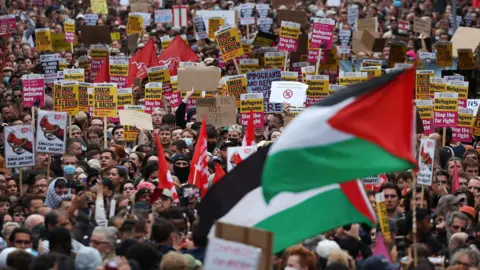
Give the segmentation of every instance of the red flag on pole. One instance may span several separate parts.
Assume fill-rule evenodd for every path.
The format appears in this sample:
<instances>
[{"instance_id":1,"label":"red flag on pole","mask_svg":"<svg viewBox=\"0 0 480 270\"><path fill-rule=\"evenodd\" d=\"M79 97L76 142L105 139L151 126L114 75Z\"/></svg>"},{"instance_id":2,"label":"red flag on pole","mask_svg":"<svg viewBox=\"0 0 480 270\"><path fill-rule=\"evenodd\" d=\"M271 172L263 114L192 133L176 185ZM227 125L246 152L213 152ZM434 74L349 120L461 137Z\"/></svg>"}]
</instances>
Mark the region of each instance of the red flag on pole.
<instances>
[{"instance_id":1,"label":"red flag on pole","mask_svg":"<svg viewBox=\"0 0 480 270\"><path fill-rule=\"evenodd\" d=\"M214 184L219 181L219 180L225 176L225 172L221 166L218 162L215 162L215 173L213 181L213 185Z\"/></svg>"},{"instance_id":2,"label":"red flag on pole","mask_svg":"<svg viewBox=\"0 0 480 270\"><path fill-rule=\"evenodd\" d=\"M173 76L177 75L177 69L180 62L197 62L199 59L198 55L190 48L180 36L176 36L171 42L170 44L163 52L159 57L158 55L158 61L159 65L168 65L170 75Z\"/></svg>"},{"instance_id":3,"label":"red flag on pole","mask_svg":"<svg viewBox=\"0 0 480 270\"><path fill-rule=\"evenodd\" d=\"M139 78L144 79L147 75L147 68L157 66L158 62L153 39L152 41L151 39L135 56L130 59L128 73L129 71L128 85L132 85L135 78Z\"/></svg>"},{"instance_id":4,"label":"red flag on pole","mask_svg":"<svg viewBox=\"0 0 480 270\"><path fill-rule=\"evenodd\" d=\"M452 181L452 194L453 194L460 188L459 183L458 170L457 165L455 160L454 162L454 169Z\"/></svg>"},{"instance_id":5,"label":"red flag on pole","mask_svg":"<svg viewBox=\"0 0 480 270\"><path fill-rule=\"evenodd\" d=\"M250 110L250 115L247 125L244 137L243 136L242 146L250 146L254 145L255 141L255 136L254 121L254 117L253 112L254 111Z\"/></svg>"},{"instance_id":6,"label":"red flag on pole","mask_svg":"<svg viewBox=\"0 0 480 270\"><path fill-rule=\"evenodd\" d=\"M178 195L168 166L158 134L159 133L155 133L155 138L158 150L157 149L158 163L158 188L166 189L171 191L173 196L173 200L177 202L179 201Z\"/></svg>"},{"instance_id":7,"label":"red flag on pole","mask_svg":"<svg viewBox=\"0 0 480 270\"><path fill-rule=\"evenodd\" d=\"M198 187L200 191L201 197L203 197L208 187L208 177L209 175L207 157L207 147L206 124L206 119L204 116L202 123L194 154L192 159L190 172L188 180L188 184L192 184Z\"/></svg>"}]
</instances>

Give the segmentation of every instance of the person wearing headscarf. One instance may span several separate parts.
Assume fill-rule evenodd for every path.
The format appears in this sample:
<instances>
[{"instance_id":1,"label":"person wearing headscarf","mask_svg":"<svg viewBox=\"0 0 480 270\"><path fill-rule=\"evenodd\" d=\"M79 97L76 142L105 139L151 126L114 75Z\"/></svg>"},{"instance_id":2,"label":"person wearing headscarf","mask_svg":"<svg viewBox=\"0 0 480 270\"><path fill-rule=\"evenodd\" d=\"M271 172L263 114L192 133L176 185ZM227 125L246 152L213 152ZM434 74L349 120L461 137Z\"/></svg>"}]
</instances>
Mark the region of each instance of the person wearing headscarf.
<instances>
[{"instance_id":1,"label":"person wearing headscarf","mask_svg":"<svg viewBox=\"0 0 480 270\"><path fill-rule=\"evenodd\" d=\"M61 177L54 179L49 185L46 198L45 205L50 208L55 209L59 208L61 204L62 200L71 198L71 188L68 187L68 183L66 179L62 177Z\"/></svg>"}]
</instances>

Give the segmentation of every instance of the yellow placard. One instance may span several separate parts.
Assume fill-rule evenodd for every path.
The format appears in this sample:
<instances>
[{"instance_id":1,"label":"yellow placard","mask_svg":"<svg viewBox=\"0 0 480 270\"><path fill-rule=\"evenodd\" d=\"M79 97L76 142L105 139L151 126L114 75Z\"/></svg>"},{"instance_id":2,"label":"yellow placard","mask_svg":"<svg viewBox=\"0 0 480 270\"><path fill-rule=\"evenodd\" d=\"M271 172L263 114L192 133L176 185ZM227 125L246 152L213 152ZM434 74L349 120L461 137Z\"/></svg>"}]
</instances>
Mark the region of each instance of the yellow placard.
<instances>
[{"instance_id":1,"label":"yellow placard","mask_svg":"<svg viewBox=\"0 0 480 270\"><path fill-rule=\"evenodd\" d=\"M162 98L162 83L147 83L145 86L145 97L144 102L145 106L151 108L155 107L159 107L161 106Z\"/></svg>"},{"instance_id":2,"label":"yellow placard","mask_svg":"<svg viewBox=\"0 0 480 270\"><path fill-rule=\"evenodd\" d=\"M215 32L219 30L225 23L225 19L220 17L213 17L208 19L208 38L211 39L215 39Z\"/></svg>"},{"instance_id":3,"label":"yellow placard","mask_svg":"<svg viewBox=\"0 0 480 270\"><path fill-rule=\"evenodd\" d=\"M148 68L147 70L148 78L149 82L161 82L165 84L170 84L170 74L168 68L168 66L155 66L157 67Z\"/></svg>"},{"instance_id":4,"label":"yellow placard","mask_svg":"<svg viewBox=\"0 0 480 270\"><path fill-rule=\"evenodd\" d=\"M430 99L432 95L431 96L430 89L430 78L434 75L434 71L432 70L417 70L416 73L415 87L416 99Z\"/></svg>"},{"instance_id":5,"label":"yellow placard","mask_svg":"<svg viewBox=\"0 0 480 270\"><path fill-rule=\"evenodd\" d=\"M406 58L407 46L405 43L399 42L392 42L390 46L390 50L389 54L388 63L389 67L392 68L395 66L395 63L404 63Z\"/></svg>"},{"instance_id":6,"label":"yellow placard","mask_svg":"<svg viewBox=\"0 0 480 270\"><path fill-rule=\"evenodd\" d=\"M239 61L239 65L240 73L244 74L248 72L254 71L258 69L259 69L259 60L257 59L240 59Z\"/></svg>"},{"instance_id":7,"label":"yellow placard","mask_svg":"<svg viewBox=\"0 0 480 270\"><path fill-rule=\"evenodd\" d=\"M280 37L296 39L297 41L299 36L300 30L300 28L293 27L285 25L281 25L280 30Z\"/></svg>"},{"instance_id":8,"label":"yellow placard","mask_svg":"<svg viewBox=\"0 0 480 270\"><path fill-rule=\"evenodd\" d=\"M120 32L111 32L110 34L112 42L113 41L120 40L121 37Z\"/></svg>"},{"instance_id":9,"label":"yellow placard","mask_svg":"<svg viewBox=\"0 0 480 270\"><path fill-rule=\"evenodd\" d=\"M458 112L458 98L440 97L435 97L434 100L434 111L451 112Z\"/></svg>"},{"instance_id":10,"label":"yellow placard","mask_svg":"<svg viewBox=\"0 0 480 270\"><path fill-rule=\"evenodd\" d=\"M58 52L67 51L71 51L71 43L67 42L65 39L65 34L63 33L51 33L52 47L53 51Z\"/></svg>"},{"instance_id":11,"label":"yellow placard","mask_svg":"<svg viewBox=\"0 0 480 270\"><path fill-rule=\"evenodd\" d=\"M106 0L92 0L90 1L92 12L96 14L108 14L108 11L107 4Z\"/></svg>"},{"instance_id":12,"label":"yellow placard","mask_svg":"<svg viewBox=\"0 0 480 270\"><path fill-rule=\"evenodd\" d=\"M89 111L88 89L88 88L92 87L90 83L80 82L78 83L79 103L79 111L82 111L88 113Z\"/></svg>"},{"instance_id":13,"label":"yellow placard","mask_svg":"<svg viewBox=\"0 0 480 270\"><path fill-rule=\"evenodd\" d=\"M118 101L117 105L120 106L126 105L130 105L134 104L133 97L133 96L132 92L126 93L128 92L122 93L120 93L121 88L120 90L119 88L118 93Z\"/></svg>"},{"instance_id":14,"label":"yellow placard","mask_svg":"<svg viewBox=\"0 0 480 270\"><path fill-rule=\"evenodd\" d=\"M306 75L306 83L308 86L307 92L306 90L307 97L318 98L318 97L323 98L329 95L329 76L327 75Z\"/></svg>"},{"instance_id":15,"label":"yellow placard","mask_svg":"<svg viewBox=\"0 0 480 270\"><path fill-rule=\"evenodd\" d=\"M285 58L285 56L283 52L266 52L264 58L264 65L265 67L276 68L282 68L284 64Z\"/></svg>"},{"instance_id":16,"label":"yellow placard","mask_svg":"<svg viewBox=\"0 0 480 270\"><path fill-rule=\"evenodd\" d=\"M238 75L240 76L235 76L229 77L226 81L227 92L229 96L235 96L235 97L237 105L238 107L240 103L240 95L248 92L247 84L247 80L246 76L242 75Z\"/></svg>"},{"instance_id":17,"label":"yellow placard","mask_svg":"<svg viewBox=\"0 0 480 270\"><path fill-rule=\"evenodd\" d=\"M135 15L130 15L128 16L127 25L127 35L137 34L141 35L142 34L143 24L143 17L139 15L137 15L133 14Z\"/></svg>"},{"instance_id":18,"label":"yellow placard","mask_svg":"<svg viewBox=\"0 0 480 270\"><path fill-rule=\"evenodd\" d=\"M170 81L172 89L172 92L176 92L178 89L178 82L176 74L175 76L170 76Z\"/></svg>"},{"instance_id":19,"label":"yellow placard","mask_svg":"<svg viewBox=\"0 0 480 270\"><path fill-rule=\"evenodd\" d=\"M84 70L82 69L65 69L64 72L64 80L69 81L85 82L85 77Z\"/></svg>"},{"instance_id":20,"label":"yellow placard","mask_svg":"<svg viewBox=\"0 0 480 270\"><path fill-rule=\"evenodd\" d=\"M61 88L62 86L60 81L55 81L53 85L53 93L54 99L53 101L54 105L53 107L55 112L62 112L62 90Z\"/></svg>"},{"instance_id":21,"label":"yellow placard","mask_svg":"<svg viewBox=\"0 0 480 270\"><path fill-rule=\"evenodd\" d=\"M459 110L458 117L458 126L463 127L473 127L474 123L475 117L469 110Z\"/></svg>"},{"instance_id":22,"label":"yellow placard","mask_svg":"<svg viewBox=\"0 0 480 270\"><path fill-rule=\"evenodd\" d=\"M364 76L352 76L340 77L339 80L339 85L344 86L360 83L368 81L368 77L366 75Z\"/></svg>"},{"instance_id":23,"label":"yellow placard","mask_svg":"<svg viewBox=\"0 0 480 270\"><path fill-rule=\"evenodd\" d=\"M36 49L41 52L46 51L52 51L52 36L49 28L45 28L41 29L37 29L35 30L36 38L35 43L36 41Z\"/></svg>"},{"instance_id":24,"label":"yellow placard","mask_svg":"<svg viewBox=\"0 0 480 270\"><path fill-rule=\"evenodd\" d=\"M337 72L339 68L339 61L338 56L337 49L335 45L333 45L331 50L323 50L325 59L320 65L319 70L321 72L326 72L328 71Z\"/></svg>"},{"instance_id":25,"label":"yellow placard","mask_svg":"<svg viewBox=\"0 0 480 270\"><path fill-rule=\"evenodd\" d=\"M480 114L478 113L480 110L479 111L478 109L477 114L474 118L474 122L472 130L472 135L476 136L480 136Z\"/></svg>"},{"instance_id":26,"label":"yellow placard","mask_svg":"<svg viewBox=\"0 0 480 270\"><path fill-rule=\"evenodd\" d=\"M455 82L451 82L446 85L446 92L449 92L458 93L458 98L461 99L467 99L468 97L468 82L457 82L460 84L455 84ZM467 83L467 85L464 85L464 83Z\"/></svg>"},{"instance_id":27,"label":"yellow placard","mask_svg":"<svg viewBox=\"0 0 480 270\"><path fill-rule=\"evenodd\" d=\"M126 64L116 64L110 63L109 70L109 75L112 76L120 76L127 77L128 75L128 65Z\"/></svg>"},{"instance_id":28,"label":"yellow placard","mask_svg":"<svg viewBox=\"0 0 480 270\"><path fill-rule=\"evenodd\" d=\"M372 66L368 67L364 66L362 67L361 65L360 70L362 72L366 72L369 80L372 79L376 77L381 77L382 73L381 67L377 66Z\"/></svg>"},{"instance_id":29,"label":"yellow placard","mask_svg":"<svg viewBox=\"0 0 480 270\"><path fill-rule=\"evenodd\" d=\"M430 79L429 88L430 96L433 97L434 93L437 92L446 92L446 82L444 79L436 77L431 77Z\"/></svg>"},{"instance_id":30,"label":"yellow placard","mask_svg":"<svg viewBox=\"0 0 480 270\"><path fill-rule=\"evenodd\" d=\"M218 44L222 54L222 59L226 62L238 57L243 56L244 52L240 42L240 38L239 36L238 29L234 27L229 27L215 32L215 37L217 44Z\"/></svg>"},{"instance_id":31,"label":"yellow placard","mask_svg":"<svg viewBox=\"0 0 480 270\"><path fill-rule=\"evenodd\" d=\"M386 206L386 204L383 193L377 194L377 198L376 202L377 208L377 213L378 215L380 228L384 239L387 243L391 242L391 235L390 231L389 222ZM378 197L383 197L383 200L379 200Z\"/></svg>"},{"instance_id":32,"label":"yellow placard","mask_svg":"<svg viewBox=\"0 0 480 270\"><path fill-rule=\"evenodd\" d=\"M163 50L165 50L170 44L172 40L170 37L171 36L162 36L161 39L161 45Z\"/></svg>"},{"instance_id":33,"label":"yellow placard","mask_svg":"<svg viewBox=\"0 0 480 270\"><path fill-rule=\"evenodd\" d=\"M436 62L437 66L444 67L451 67L453 63L452 44L451 42L438 42L436 45L436 51L437 49L436 56Z\"/></svg>"},{"instance_id":34,"label":"yellow placard","mask_svg":"<svg viewBox=\"0 0 480 270\"><path fill-rule=\"evenodd\" d=\"M421 104L417 103L417 111L418 112L421 119L432 119L433 117L433 102L432 100L428 100L428 104L420 105Z\"/></svg>"},{"instance_id":35,"label":"yellow placard","mask_svg":"<svg viewBox=\"0 0 480 270\"><path fill-rule=\"evenodd\" d=\"M94 85L93 89L94 103L94 117L117 117L117 88L115 84L107 83L100 83Z\"/></svg>"},{"instance_id":36,"label":"yellow placard","mask_svg":"<svg viewBox=\"0 0 480 270\"><path fill-rule=\"evenodd\" d=\"M66 81L64 81L61 86L62 96L62 108L64 112L67 112L69 116L74 116L78 113L79 107L79 101L78 82Z\"/></svg>"},{"instance_id":37,"label":"yellow placard","mask_svg":"<svg viewBox=\"0 0 480 270\"><path fill-rule=\"evenodd\" d=\"M458 66L460 70L475 70L476 66L474 57L471 49L459 49L457 50L458 60Z\"/></svg>"},{"instance_id":38,"label":"yellow placard","mask_svg":"<svg viewBox=\"0 0 480 270\"><path fill-rule=\"evenodd\" d=\"M302 77L302 82L305 83L306 83L306 76L309 75L314 75L315 73L316 67L314 66L309 66L305 67L301 67Z\"/></svg>"},{"instance_id":39,"label":"yellow placard","mask_svg":"<svg viewBox=\"0 0 480 270\"><path fill-rule=\"evenodd\" d=\"M125 125L124 128L124 140L126 141L135 142L139 133L139 131L136 127L128 125Z\"/></svg>"},{"instance_id":40,"label":"yellow placard","mask_svg":"<svg viewBox=\"0 0 480 270\"><path fill-rule=\"evenodd\" d=\"M241 99L239 109L240 107L240 113L248 113L251 111L254 113L263 113L264 111L264 99L262 98L260 99L250 99L242 100Z\"/></svg>"}]
</instances>

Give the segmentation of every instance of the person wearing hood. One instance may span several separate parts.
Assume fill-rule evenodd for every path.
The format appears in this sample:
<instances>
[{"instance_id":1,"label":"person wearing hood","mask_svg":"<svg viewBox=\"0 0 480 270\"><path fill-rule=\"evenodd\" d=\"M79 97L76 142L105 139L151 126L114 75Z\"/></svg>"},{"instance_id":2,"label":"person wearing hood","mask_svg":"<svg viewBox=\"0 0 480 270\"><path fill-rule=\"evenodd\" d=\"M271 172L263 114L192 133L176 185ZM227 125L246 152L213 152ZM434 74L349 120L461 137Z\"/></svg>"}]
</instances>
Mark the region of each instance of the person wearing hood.
<instances>
[{"instance_id":1,"label":"person wearing hood","mask_svg":"<svg viewBox=\"0 0 480 270\"><path fill-rule=\"evenodd\" d=\"M173 157L173 168L174 174L179 180L182 184L187 183L190 172L190 157L189 159L186 155L180 154L178 154Z\"/></svg>"},{"instance_id":2,"label":"person wearing hood","mask_svg":"<svg viewBox=\"0 0 480 270\"><path fill-rule=\"evenodd\" d=\"M71 198L71 188L68 187L68 182L65 178L61 177L57 177L59 178L54 179L49 185L46 198L45 205L53 209L55 209L60 208L60 207L62 200Z\"/></svg>"}]
</instances>

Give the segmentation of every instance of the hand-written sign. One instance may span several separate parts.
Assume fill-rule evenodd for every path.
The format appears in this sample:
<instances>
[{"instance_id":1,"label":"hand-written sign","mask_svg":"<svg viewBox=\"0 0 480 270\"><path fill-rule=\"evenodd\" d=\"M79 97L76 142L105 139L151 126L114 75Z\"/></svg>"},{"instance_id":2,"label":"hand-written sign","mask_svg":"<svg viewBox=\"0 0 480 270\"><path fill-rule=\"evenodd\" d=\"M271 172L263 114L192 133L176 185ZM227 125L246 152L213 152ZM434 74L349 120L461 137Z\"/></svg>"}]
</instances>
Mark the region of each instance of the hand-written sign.
<instances>
[{"instance_id":1,"label":"hand-written sign","mask_svg":"<svg viewBox=\"0 0 480 270\"><path fill-rule=\"evenodd\" d=\"M221 127L229 125L236 124L236 104L235 97L231 96L226 97L219 97L203 98L197 99L196 108L197 106L197 114L201 117L206 117L207 124L211 124L217 127Z\"/></svg>"}]
</instances>

